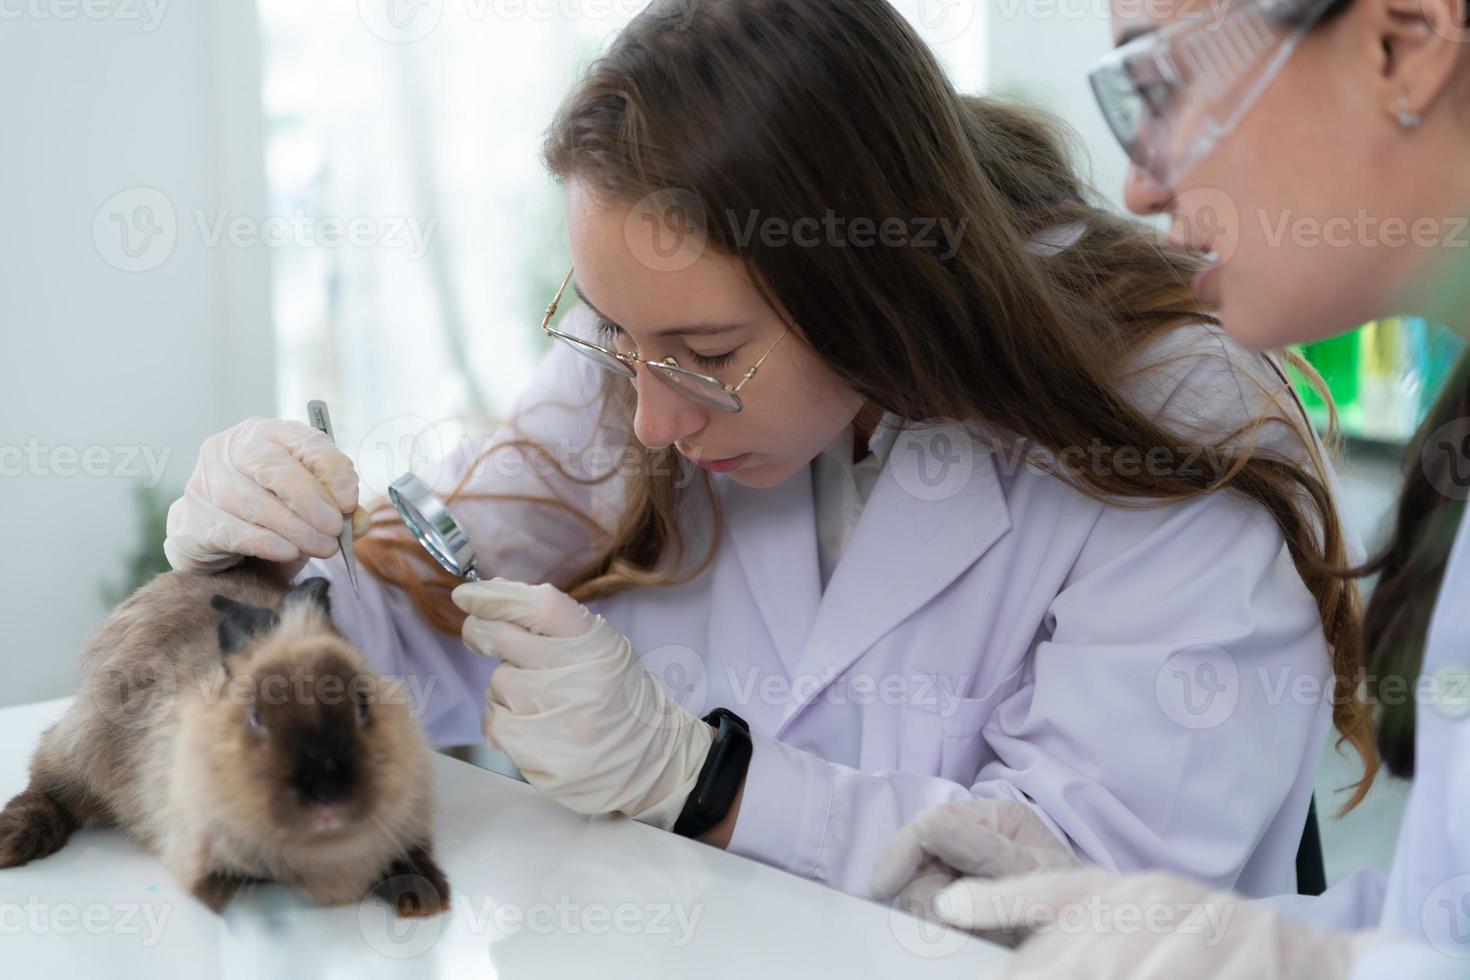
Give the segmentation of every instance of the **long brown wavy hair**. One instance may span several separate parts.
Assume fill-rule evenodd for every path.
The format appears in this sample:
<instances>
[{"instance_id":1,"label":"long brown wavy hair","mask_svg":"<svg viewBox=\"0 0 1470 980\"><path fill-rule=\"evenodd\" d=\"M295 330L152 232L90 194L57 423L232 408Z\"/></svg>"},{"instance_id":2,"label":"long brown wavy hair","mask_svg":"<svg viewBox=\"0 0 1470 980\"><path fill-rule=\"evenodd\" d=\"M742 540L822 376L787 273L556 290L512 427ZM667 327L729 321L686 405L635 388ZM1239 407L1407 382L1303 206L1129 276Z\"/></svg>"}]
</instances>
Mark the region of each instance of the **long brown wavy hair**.
<instances>
[{"instance_id":1,"label":"long brown wavy hair","mask_svg":"<svg viewBox=\"0 0 1470 980\"><path fill-rule=\"evenodd\" d=\"M1163 249L1156 235L1100 207L1072 168L1056 127L1037 113L956 92L930 50L888 3L846 0L656 0L627 25L566 98L546 135L543 160L560 183L577 178L608 201L633 203L673 188L699 204L686 218L706 236L708 247L741 259L767 298L789 310L794 330L852 390L906 420L979 419L1014 446L1032 446L1052 460L1070 446L1129 452L1155 447L1198 448L1218 465L1122 475L1113 467L1057 473L1085 493L1115 505L1158 506L1228 490L1255 501L1272 516L1319 611L1335 674L1334 724L1363 760L1364 772L1344 810L1366 794L1378 765L1363 685L1357 588L1331 571L1348 563L1343 528L1324 479L1325 468L1303 413L1291 412L1309 464L1249 448L1266 416L1203 447L1164 428L1121 394L1119 364L1170 328L1211 320L1188 288L1197 260ZM554 583L581 601L688 581L712 563L720 540L720 510L707 472L684 486L671 447L650 451L629 440L638 461L618 526L600 536L593 561L559 572ZM926 248L777 247L706 216L758 214L788 221L834 213L843 219L930 216L968 222L951 255ZM357 555L370 572L403 589L433 626L456 635L464 618L447 598L455 580L427 566L391 513L379 512ZM661 562L686 548L675 516L684 493L702 491L713 511L714 540L694 570L675 578ZM1086 228L1081 240L1054 255L1027 250L1037 233L1072 222ZM602 410L626 426L634 408L632 385L607 374ZM600 530L588 515L547 499L596 536ZM526 455L550 458L542 446L511 442Z\"/></svg>"}]
</instances>

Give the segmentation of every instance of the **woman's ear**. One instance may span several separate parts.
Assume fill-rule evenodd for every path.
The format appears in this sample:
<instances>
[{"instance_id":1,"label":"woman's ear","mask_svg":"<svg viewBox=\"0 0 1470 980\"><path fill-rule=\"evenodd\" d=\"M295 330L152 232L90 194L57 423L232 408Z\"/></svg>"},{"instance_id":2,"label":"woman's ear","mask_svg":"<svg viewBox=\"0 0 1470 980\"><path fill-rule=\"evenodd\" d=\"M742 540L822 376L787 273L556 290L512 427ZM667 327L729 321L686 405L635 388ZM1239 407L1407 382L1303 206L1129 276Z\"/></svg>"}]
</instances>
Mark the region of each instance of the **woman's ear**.
<instances>
[{"instance_id":1,"label":"woman's ear","mask_svg":"<svg viewBox=\"0 0 1470 980\"><path fill-rule=\"evenodd\" d=\"M1466 28L1466 0L1362 0L1378 50L1377 65L1378 104L1393 120L1409 127L1410 120L1423 119L1447 91L1466 64L1470 45L1470 32Z\"/></svg>"}]
</instances>

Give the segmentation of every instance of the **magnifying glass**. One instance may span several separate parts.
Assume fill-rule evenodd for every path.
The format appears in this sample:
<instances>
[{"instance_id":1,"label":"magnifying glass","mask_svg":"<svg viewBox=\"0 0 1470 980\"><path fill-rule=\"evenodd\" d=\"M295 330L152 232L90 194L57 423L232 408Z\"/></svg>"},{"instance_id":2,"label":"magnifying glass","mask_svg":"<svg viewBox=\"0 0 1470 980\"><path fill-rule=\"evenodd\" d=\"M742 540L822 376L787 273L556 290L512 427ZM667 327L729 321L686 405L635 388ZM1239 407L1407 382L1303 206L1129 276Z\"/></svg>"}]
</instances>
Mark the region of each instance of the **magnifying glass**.
<instances>
[{"instance_id":1,"label":"magnifying glass","mask_svg":"<svg viewBox=\"0 0 1470 980\"><path fill-rule=\"evenodd\" d=\"M442 499L424 482L410 473L397 478L388 488L388 495L393 505L417 540L446 571L467 581L480 581L476 568L477 556L467 535L457 522Z\"/></svg>"},{"instance_id":2,"label":"magnifying glass","mask_svg":"<svg viewBox=\"0 0 1470 980\"><path fill-rule=\"evenodd\" d=\"M467 535L450 512L442 498L420 479L410 473L399 477L389 485L388 494L391 502L415 537L428 553L449 573L470 582L481 581L476 568L477 557ZM484 747L485 755L475 760L478 765L522 782L527 781L512 759L502 751Z\"/></svg>"}]
</instances>

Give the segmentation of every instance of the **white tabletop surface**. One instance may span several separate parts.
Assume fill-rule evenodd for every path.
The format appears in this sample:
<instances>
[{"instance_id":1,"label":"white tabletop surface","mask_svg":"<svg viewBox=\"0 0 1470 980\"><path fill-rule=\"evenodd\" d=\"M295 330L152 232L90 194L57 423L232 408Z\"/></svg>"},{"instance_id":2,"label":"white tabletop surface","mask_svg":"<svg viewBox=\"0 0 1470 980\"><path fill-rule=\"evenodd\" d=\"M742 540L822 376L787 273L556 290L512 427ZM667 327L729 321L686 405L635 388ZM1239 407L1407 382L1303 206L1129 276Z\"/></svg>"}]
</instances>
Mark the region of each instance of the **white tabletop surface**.
<instances>
[{"instance_id":1,"label":"white tabletop surface","mask_svg":"<svg viewBox=\"0 0 1470 980\"><path fill-rule=\"evenodd\" d=\"M538 796L527 785L437 754L434 758L437 814L435 849L452 889L452 909L433 919L393 920L381 902L321 909L297 891L273 885L244 890L218 918L189 896L155 861L111 829L80 830L61 851L24 867L0 871L0 955L4 976L57 978L210 976L267 977L581 976L594 977L949 977L984 980L1010 955L1000 948L717 849L620 818L584 818ZM43 728L62 713L66 699L0 710L0 800L24 789L28 762Z\"/></svg>"}]
</instances>

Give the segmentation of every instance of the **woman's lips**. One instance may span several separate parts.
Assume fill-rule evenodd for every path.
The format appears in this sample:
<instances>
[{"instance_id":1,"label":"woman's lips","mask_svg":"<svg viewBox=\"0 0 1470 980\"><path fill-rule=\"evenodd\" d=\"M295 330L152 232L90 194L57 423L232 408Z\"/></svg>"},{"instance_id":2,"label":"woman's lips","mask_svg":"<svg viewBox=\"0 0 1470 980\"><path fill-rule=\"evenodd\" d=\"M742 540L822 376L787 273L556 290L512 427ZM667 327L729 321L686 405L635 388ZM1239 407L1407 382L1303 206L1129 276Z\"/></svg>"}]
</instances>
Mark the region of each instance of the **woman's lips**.
<instances>
[{"instance_id":1,"label":"woman's lips","mask_svg":"<svg viewBox=\"0 0 1470 980\"><path fill-rule=\"evenodd\" d=\"M714 472L727 473L739 469L748 459L751 454L747 453L734 457L712 460L693 460L701 467Z\"/></svg>"},{"instance_id":2,"label":"woman's lips","mask_svg":"<svg viewBox=\"0 0 1470 980\"><path fill-rule=\"evenodd\" d=\"M1200 301L1212 305L1218 305L1219 300L1218 285L1218 274L1223 264L1222 256L1213 247L1212 243L1192 242L1180 237L1171 236L1170 245L1179 252L1201 261L1202 265L1192 278L1191 283L1192 290Z\"/></svg>"}]
</instances>

